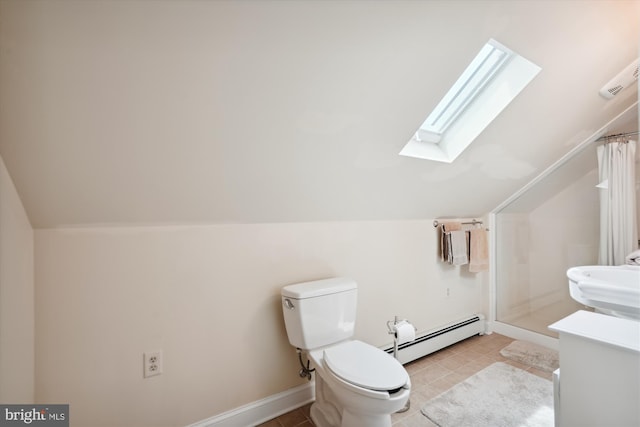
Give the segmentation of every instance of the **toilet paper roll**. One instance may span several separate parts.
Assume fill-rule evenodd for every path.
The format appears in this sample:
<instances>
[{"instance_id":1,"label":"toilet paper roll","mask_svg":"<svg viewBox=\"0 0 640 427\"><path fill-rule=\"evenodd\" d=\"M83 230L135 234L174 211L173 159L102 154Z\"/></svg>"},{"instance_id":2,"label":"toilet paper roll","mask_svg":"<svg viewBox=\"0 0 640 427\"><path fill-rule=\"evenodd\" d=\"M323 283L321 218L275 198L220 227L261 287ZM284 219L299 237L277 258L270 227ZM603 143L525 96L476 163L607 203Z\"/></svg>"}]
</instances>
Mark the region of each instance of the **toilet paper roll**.
<instances>
[{"instance_id":1,"label":"toilet paper roll","mask_svg":"<svg viewBox=\"0 0 640 427\"><path fill-rule=\"evenodd\" d=\"M403 321L398 322L395 326L396 337L398 345L415 340L416 336L416 332L415 328L412 324L408 322L403 320Z\"/></svg>"}]
</instances>

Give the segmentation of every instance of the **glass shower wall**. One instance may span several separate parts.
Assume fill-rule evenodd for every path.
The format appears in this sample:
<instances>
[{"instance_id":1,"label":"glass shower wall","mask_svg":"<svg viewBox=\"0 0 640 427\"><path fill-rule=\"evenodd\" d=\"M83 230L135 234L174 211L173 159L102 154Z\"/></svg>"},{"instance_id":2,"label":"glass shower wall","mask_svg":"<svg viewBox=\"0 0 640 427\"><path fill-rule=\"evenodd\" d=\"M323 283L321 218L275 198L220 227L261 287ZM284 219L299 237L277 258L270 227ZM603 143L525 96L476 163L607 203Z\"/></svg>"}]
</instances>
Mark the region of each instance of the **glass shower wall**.
<instances>
[{"instance_id":1,"label":"glass shower wall","mask_svg":"<svg viewBox=\"0 0 640 427\"><path fill-rule=\"evenodd\" d=\"M494 230L494 255L492 285L493 310L492 317L499 324L553 337L558 336L547 329L549 325L584 307L570 297L566 270L572 266L597 264L599 239L599 191L606 191L595 187L599 184L596 149L598 144L596 138L602 134L637 133L640 116L637 101L586 140L577 146L550 168L492 212L492 226ZM640 171L640 150L637 151L636 166ZM640 202L640 182L638 182L637 197ZM541 336L526 334L532 338ZM638 219L640 228L640 213Z\"/></svg>"},{"instance_id":2,"label":"glass shower wall","mask_svg":"<svg viewBox=\"0 0 640 427\"><path fill-rule=\"evenodd\" d=\"M494 213L495 241L496 321L552 337L558 336L548 329L549 325L584 307L570 298L566 271L570 266L596 264L598 255L599 223L598 176L595 143L586 148L521 193L509 203Z\"/></svg>"}]
</instances>

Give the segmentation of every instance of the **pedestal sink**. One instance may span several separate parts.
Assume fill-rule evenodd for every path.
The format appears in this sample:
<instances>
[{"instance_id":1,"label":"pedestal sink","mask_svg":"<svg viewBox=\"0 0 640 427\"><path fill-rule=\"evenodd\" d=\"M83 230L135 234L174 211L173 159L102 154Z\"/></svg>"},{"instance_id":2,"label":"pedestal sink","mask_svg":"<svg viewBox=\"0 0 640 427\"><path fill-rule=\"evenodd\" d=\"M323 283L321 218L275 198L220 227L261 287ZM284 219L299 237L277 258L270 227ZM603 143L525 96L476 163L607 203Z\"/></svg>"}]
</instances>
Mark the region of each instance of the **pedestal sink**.
<instances>
[{"instance_id":1,"label":"pedestal sink","mask_svg":"<svg viewBox=\"0 0 640 427\"><path fill-rule=\"evenodd\" d=\"M595 266L585 266L573 267L567 270L567 276L569 280L569 288L571 297L578 302L587 306L595 308L597 312L640 321L640 266L625 265L621 266Z\"/></svg>"}]
</instances>

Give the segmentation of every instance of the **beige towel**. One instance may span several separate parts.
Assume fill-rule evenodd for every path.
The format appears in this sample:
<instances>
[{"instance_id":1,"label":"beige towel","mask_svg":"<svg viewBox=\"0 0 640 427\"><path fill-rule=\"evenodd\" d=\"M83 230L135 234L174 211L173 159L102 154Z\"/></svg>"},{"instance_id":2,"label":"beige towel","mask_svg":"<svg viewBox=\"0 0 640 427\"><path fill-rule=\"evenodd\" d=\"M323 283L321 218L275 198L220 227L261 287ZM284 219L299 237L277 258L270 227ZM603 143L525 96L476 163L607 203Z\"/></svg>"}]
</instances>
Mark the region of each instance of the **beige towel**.
<instances>
[{"instance_id":1,"label":"beige towel","mask_svg":"<svg viewBox=\"0 0 640 427\"><path fill-rule=\"evenodd\" d=\"M468 263L468 235L466 231L460 230L456 230L446 233L449 237L449 245L450 263L454 265L463 265Z\"/></svg>"},{"instance_id":2,"label":"beige towel","mask_svg":"<svg viewBox=\"0 0 640 427\"><path fill-rule=\"evenodd\" d=\"M450 253L448 243L449 241L447 233L451 231L458 230L462 229L461 223L457 222L448 222L444 223L441 223L439 228L440 232L440 246L439 251L441 260L447 262L452 263L448 258L448 254Z\"/></svg>"},{"instance_id":3,"label":"beige towel","mask_svg":"<svg viewBox=\"0 0 640 427\"><path fill-rule=\"evenodd\" d=\"M475 273L477 272L488 271L489 267L489 261L487 233L485 229L472 229L470 232L470 250L469 271Z\"/></svg>"}]
</instances>

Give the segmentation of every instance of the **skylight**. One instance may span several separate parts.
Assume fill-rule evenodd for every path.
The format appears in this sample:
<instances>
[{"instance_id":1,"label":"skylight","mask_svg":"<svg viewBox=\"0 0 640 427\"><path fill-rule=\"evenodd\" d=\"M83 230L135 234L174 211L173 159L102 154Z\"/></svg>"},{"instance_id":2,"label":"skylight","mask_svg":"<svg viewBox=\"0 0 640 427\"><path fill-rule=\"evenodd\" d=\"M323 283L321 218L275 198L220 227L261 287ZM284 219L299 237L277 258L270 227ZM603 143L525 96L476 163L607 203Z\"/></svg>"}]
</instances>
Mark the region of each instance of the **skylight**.
<instances>
[{"instance_id":1,"label":"skylight","mask_svg":"<svg viewBox=\"0 0 640 427\"><path fill-rule=\"evenodd\" d=\"M447 162L452 162L491 122L520 92L540 71L540 67L521 57L492 38L487 42L447 93L415 133L400 154L415 157Z\"/></svg>"},{"instance_id":2,"label":"skylight","mask_svg":"<svg viewBox=\"0 0 640 427\"><path fill-rule=\"evenodd\" d=\"M486 85L505 63L510 56L511 52L491 39L473 60L421 126L416 133L416 139L438 142L447 128Z\"/></svg>"}]
</instances>

